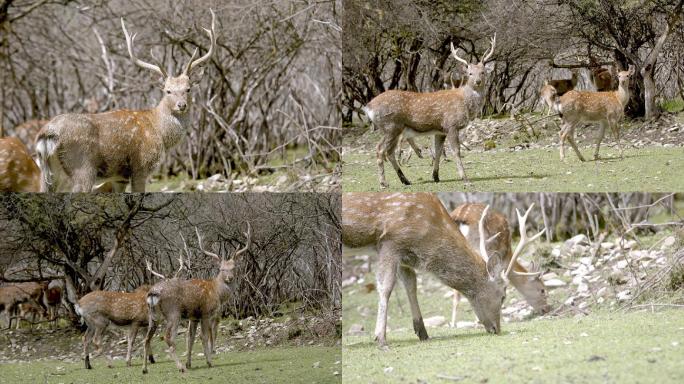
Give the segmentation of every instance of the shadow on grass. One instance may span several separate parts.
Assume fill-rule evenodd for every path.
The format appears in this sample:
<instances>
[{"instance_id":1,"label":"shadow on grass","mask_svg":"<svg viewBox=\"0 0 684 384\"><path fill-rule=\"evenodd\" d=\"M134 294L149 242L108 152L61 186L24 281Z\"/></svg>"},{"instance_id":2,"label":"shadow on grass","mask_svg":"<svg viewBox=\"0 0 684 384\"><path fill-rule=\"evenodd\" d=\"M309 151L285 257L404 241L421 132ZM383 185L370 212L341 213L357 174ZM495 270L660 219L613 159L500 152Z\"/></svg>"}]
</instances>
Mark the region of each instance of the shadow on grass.
<instances>
[{"instance_id":1,"label":"shadow on grass","mask_svg":"<svg viewBox=\"0 0 684 384\"><path fill-rule=\"evenodd\" d=\"M424 180L411 183L417 185L432 184L436 184L450 182L461 182L465 184L465 186L472 185L473 182L488 181L506 179L518 179L522 180L527 179L541 179L554 176L550 174L535 174L533 175L525 175L503 176L477 177L469 177L470 183L464 183L462 179L458 178L442 179L437 183L431 180Z\"/></svg>"}]
</instances>

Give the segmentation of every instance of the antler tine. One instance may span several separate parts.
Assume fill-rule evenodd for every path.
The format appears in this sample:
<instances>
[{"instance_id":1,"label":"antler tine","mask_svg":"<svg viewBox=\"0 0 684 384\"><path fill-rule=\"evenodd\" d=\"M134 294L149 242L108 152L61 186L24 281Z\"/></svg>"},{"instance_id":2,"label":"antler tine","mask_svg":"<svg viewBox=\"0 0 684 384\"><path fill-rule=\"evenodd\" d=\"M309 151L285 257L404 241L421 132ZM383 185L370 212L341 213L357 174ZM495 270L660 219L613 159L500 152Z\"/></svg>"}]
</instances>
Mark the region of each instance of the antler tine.
<instances>
[{"instance_id":1,"label":"antler tine","mask_svg":"<svg viewBox=\"0 0 684 384\"><path fill-rule=\"evenodd\" d=\"M507 269L505 273L505 277L509 275L517 258L518 258L526 246L540 237L545 231L544 229L530 238L527 237L526 228L526 222L528 215L534 206L534 202L527 210L524 215L521 215L519 210L516 207L516 213L518 218L518 222L520 234L520 240L517 245ZM525 274L523 273L519 273L515 272L518 274Z\"/></svg>"},{"instance_id":2,"label":"antler tine","mask_svg":"<svg viewBox=\"0 0 684 384\"><path fill-rule=\"evenodd\" d=\"M195 227L195 229L198 239L198 243L201 251L206 255L214 258L218 261L220 262L221 258L218 254L205 250L202 245L202 240L201 236L197 227Z\"/></svg>"},{"instance_id":3,"label":"antler tine","mask_svg":"<svg viewBox=\"0 0 684 384\"><path fill-rule=\"evenodd\" d=\"M183 252L183 250L179 250L179 268L177 272L176 272L174 276L177 277L179 276L184 267L183 256L182 258ZM184 249L188 258L189 260L191 256L186 242L181 232L179 230L179 234L183 243Z\"/></svg>"},{"instance_id":4,"label":"antler tine","mask_svg":"<svg viewBox=\"0 0 684 384\"><path fill-rule=\"evenodd\" d=\"M159 74L165 78L168 77L165 71L159 66L149 63L145 62L141 60L136 57L133 51L133 46L134 40L137 35L135 32L131 37L125 26L125 23L123 17L121 19L121 24L126 40L128 52L130 57L135 64L143 68L151 70Z\"/></svg>"},{"instance_id":5,"label":"antler tine","mask_svg":"<svg viewBox=\"0 0 684 384\"><path fill-rule=\"evenodd\" d=\"M195 53L191 58L191 59L185 69L184 74L188 75L192 69L210 59L213 54L215 50L216 44L216 35L215 26L216 16L213 10L210 7L210 11L212 18L211 25L211 29L203 28L205 32L209 35L210 41L210 47L208 51L205 55L198 59L194 61Z\"/></svg>"},{"instance_id":6,"label":"antler tine","mask_svg":"<svg viewBox=\"0 0 684 384\"><path fill-rule=\"evenodd\" d=\"M496 31L493 36L490 41L491 41L491 48L490 50L485 56L482 60L482 63L485 63L493 54L495 49L496 43Z\"/></svg>"},{"instance_id":7,"label":"antler tine","mask_svg":"<svg viewBox=\"0 0 684 384\"><path fill-rule=\"evenodd\" d=\"M478 225L479 239L480 237L479 245L480 253L485 262L489 261L489 256L486 249L486 239L484 225L484 221L486 216L489 209L489 205L487 205L483 211L480 219Z\"/></svg>"},{"instance_id":8,"label":"antler tine","mask_svg":"<svg viewBox=\"0 0 684 384\"><path fill-rule=\"evenodd\" d=\"M162 279L166 279L167 278L163 275L159 273L154 271L151 267L151 263L146 259L145 261L147 269L155 276L156 276Z\"/></svg>"},{"instance_id":9,"label":"antler tine","mask_svg":"<svg viewBox=\"0 0 684 384\"><path fill-rule=\"evenodd\" d=\"M495 240L501 233L502 232L497 232L497 233L486 240L487 245L488 244Z\"/></svg>"},{"instance_id":10,"label":"antler tine","mask_svg":"<svg viewBox=\"0 0 684 384\"><path fill-rule=\"evenodd\" d=\"M235 259L243 253L250 247L251 243L251 226L249 222L247 222L248 230L247 228L246 239L247 239L246 244L244 247L236 252L233 258Z\"/></svg>"},{"instance_id":11,"label":"antler tine","mask_svg":"<svg viewBox=\"0 0 684 384\"><path fill-rule=\"evenodd\" d=\"M463 58L459 57L457 51L459 50L454 47L453 42L451 42L450 45L452 54L454 58L462 63L466 66L470 64L465 60Z\"/></svg>"}]
</instances>

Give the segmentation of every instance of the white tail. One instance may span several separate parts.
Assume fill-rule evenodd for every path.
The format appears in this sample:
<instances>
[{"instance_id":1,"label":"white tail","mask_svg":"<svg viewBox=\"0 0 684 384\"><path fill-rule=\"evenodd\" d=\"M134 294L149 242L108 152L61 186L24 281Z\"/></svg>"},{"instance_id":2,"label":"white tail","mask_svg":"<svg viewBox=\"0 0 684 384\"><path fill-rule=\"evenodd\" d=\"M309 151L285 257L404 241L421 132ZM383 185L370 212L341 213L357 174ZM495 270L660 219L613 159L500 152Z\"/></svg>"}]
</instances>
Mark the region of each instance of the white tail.
<instances>
[{"instance_id":1,"label":"white tail","mask_svg":"<svg viewBox=\"0 0 684 384\"><path fill-rule=\"evenodd\" d=\"M135 56L133 46L136 35L129 35L122 18L121 23L131 60L138 66L162 75L164 79L164 96L155 108L135 111L123 110L93 114L66 114L55 117L42 129L37 140L37 148L41 161L41 168L46 174L43 178L43 191L59 191L90 192L97 183L112 181L114 192L122 192L130 182L132 192L144 192L148 176L162 159L163 153L178 143L183 137L189 125L190 94L191 84L190 73L195 68L210 59L216 48L215 15L211 10L212 20L211 29L205 29L210 38L210 46L207 54L196 60L197 49L179 76L168 74L159 66L142 61Z\"/></svg>"},{"instance_id":2,"label":"white tail","mask_svg":"<svg viewBox=\"0 0 684 384\"><path fill-rule=\"evenodd\" d=\"M496 34L491 40L491 47L478 64L472 64L458 56L457 50L451 45L453 57L462 63L468 77L466 84L460 88L427 93L421 93L393 90L387 91L372 99L364 109L375 126L383 132L383 138L377 146L376 152L380 184L384 189L389 186L385 178L384 165L385 158L389 160L402 183L406 185L411 184L403 173L395 157L395 150L401 136L408 139L418 136L429 135L434 136L434 146L435 160L433 166L433 180L439 182L439 164L445 139L448 138L455 154L458 171L461 178L467 181L461 158L459 132L473 119L477 116L482 106L485 75L492 67L484 65L494 53L496 42Z\"/></svg>"},{"instance_id":3,"label":"white tail","mask_svg":"<svg viewBox=\"0 0 684 384\"><path fill-rule=\"evenodd\" d=\"M616 138L621 158L623 153L620 143L619 123L623 116L624 110L630 99L629 82L631 77L634 73L634 67L630 66L629 71L622 71L618 73L619 86L617 91L605 92L589 92L571 91L560 97L557 107L562 119L562 123L560 135L560 159L565 161L564 148L564 141L568 141L580 160L585 161L574 140L574 129L582 123L596 122L600 125L596 141L596 146L593 159L599 160L599 148L607 127L610 127Z\"/></svg>"}]
</instances>

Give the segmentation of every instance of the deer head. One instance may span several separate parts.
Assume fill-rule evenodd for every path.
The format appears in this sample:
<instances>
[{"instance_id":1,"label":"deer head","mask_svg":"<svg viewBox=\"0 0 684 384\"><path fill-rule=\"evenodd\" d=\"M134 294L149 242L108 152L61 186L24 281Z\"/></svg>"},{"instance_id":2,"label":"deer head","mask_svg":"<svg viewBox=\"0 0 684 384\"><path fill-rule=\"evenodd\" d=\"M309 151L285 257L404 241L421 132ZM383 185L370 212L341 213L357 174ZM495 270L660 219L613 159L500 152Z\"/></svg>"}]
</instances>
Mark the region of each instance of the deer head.
<instances>
[{"instance_id":1,"label":"deer head","mask_svg":"<svg viewBox=\"0 0 684 384\"><path fill-rule=\"evenodd\" d=\"M463 69L467 75L467 85L474 89L481 89L485 81L485 74L490 72L494 69L491 63L487 64L487 62L491 57L493 55L496 43L496 32L491 39L491 47L479 63L473 64L458 56L458 50L454 46L452 41L451 46L451 51L454 58L463 64Z\"/></svg>"},{"instance_id":2,"label":"deer head","mask_svg":"<svg viewBox=\"0 0 684 384\"><path fill-rule=\"evenodd\" d=\"M248 221L247 226L247 231L245 234L246 242L244 247L236 251L232 258L226 259L216 254L205 249L202 245L202 238L196 226L195 228L199 245L202 252L206 255L214 259L219 265L219 272L217 279L228 285L233 280L234 276L235 262L239 259L242 254L248 250L251 244L251 226Z\"/></svg>"},{"instance_id":3,"label":"deer head","mask_svg":"<svg viewBox=\"0 0 684 384\"><path fill-rule=\"evenodd\" d=\"M215 15L214 11L210 9L211 17L212 15L211 29L203 28L208 35L210 40L210 47L206 54L198 59L196 59L198 51L196 47L189 61L179 76L174 76L168 73L161 66L142 61L135 56L133 45L136 36L136 32L131 36L125 26L124 19L121 17L121 25L126 38L128 52L130 57L135 64L142 68L150 70L161 75L164 80L164 85L163 89L164 95L160 105L164 107L175 115L183 115L189 110L190 100L190 92L192 85L190 75L193 69L210 59L215 50L216 44L215 21Z\"/></svg>"}]
</instances>

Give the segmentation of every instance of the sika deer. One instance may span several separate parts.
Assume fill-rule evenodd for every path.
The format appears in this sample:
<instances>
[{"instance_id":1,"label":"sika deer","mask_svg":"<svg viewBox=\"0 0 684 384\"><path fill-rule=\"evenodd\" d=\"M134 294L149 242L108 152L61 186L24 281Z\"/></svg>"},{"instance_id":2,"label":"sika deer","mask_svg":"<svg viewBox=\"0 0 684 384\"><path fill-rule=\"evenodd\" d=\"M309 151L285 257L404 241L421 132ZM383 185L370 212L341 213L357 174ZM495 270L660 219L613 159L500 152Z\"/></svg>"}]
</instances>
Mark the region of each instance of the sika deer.
<instances>
[{"instance_id":1,"label":"sika deer","mask_svg":"<svg viewBox=\"0 0 684 384\"><path fill-rule=\"evenodd\" d=\"M211 29L205 29L210 39L210 48L204 56L196 60L197 49L180 75L175 77L169 75L159 66L142 61L134 56L133 43L136 35L131 36L126 29L123 18L121 22L131 60L140 67L154 71L164 77L164 96L156 108L136 111L124 110L93 114L66 114L55 117L44 127L37 139L36 147L42 172L41 191L52 191L90 192L95 184L110 181L115 183L114 192L123 192L130 181L132 192L144 192L148 177L162 159L164 152L169 150L181 140L189 125L190 93L192 83L190 77L192 70L210 59L216 48L215 15L210 9L212 17Z\"/></svg>"},{"instance_id":2,"label":"sika deer","mask_svg":"<svg viewBox=\"0 0 684 384\"><path fill-rule=\"evenodd\" d=\"M90 343L94 341L98 349L98 354L102 354L102 337L105 330L110 325L118 327L128 327L126 364L131 367L131 357L133 344L139 328L148 326L148 309L146 301L146 295L150 288L150 285L144 285L131 292L95 291L89 293L81 298L75 306L76 311L88 327L83 337L84 360L86 369L92 369L90 362L89 349ZM150 362L155 363L151 352L147 355ZM108 366L112 366L111 356L107 356Z\"/></svg>"},{"instance_id":3,"label":"sika deer","mask_svg":"<svg viewBox=\"0 0 684 384\"><path fill-rule=\"evenodd\" d=\"M560 134L560 159L564 162L564 143L567 139L581 161L585 161L574 140L574 129L581 123L596 122L600 124L594 155L595 160L599 160L599 149L606 127L610 127L616 138L621 158L623 157L623 151L620 144L619 123L623 116L625 107L630 99L629 81L634 72L634 67L630 66L628 71L622 71L618 73L619 87L617 91L606 92L570 91L558 99L556 103L556 108L562 119L562 124Z\"/></svg>"},{"instance_id":4,"label":"sika deer","mask_svg":"<svg viewBox=\"0 0 684 384\"><path fill-rule=\"evenodd\" d=\"M147 296L147 302L150 310L149 317L150 326L145 341L145 351L151 351L150 342L159 321L164 317L166 324L165 341L169 347L169 351L179 371L184 372L191 367L192 348L198 323L201 324L203 347L208 366L212 367L211 358L213 348L214 330L218 328L216 318L220 316L221 305L230 297L230 284L234 277L235 264L241 255L249 249L251 242L251 227L248 222L245 246L236 252L233 258L227 260L214 253L204 249L202 245L202 239L196 227L196 232L200 248L204 254L213 258L220 266L219 272L214 279L198 279L186 280L175 277L171 279L167 279L162 275L154 273L166 280L154 285ZM176 353L175 337L180 320L189 320L187 343L187 364L183 366ZM146 360L143 364L143 373L148 373Z\"/></svg>"},{"instance_id":5,"label":"sika deer","mask_svg":"<svg viewBox=\"0 0 684 384\"><path fill-rule=\"evenodd\" d=\"M518 273L510 275L510 282L522 295L534 310L543 314L549 312L551 308L547 301L547 291L540 277L541 273L533 263L529 271L516 260L512 269ZM509 262L513 257L509 224L505 216L498 212L490 211L484 219L484 234L488 240L487 245L488 253L502 256L504 262ZM457 207L450 215L472 247L476 247L480 240L480 231L470 230L477 226L486 207L484 204L474 203L466 203ZM460 295L455 291L452 313L452 328L456 323L456 312ZM523 230L527 215L534 205L532 204L524 216L518 216L521 230Z\"/></svg>"},{"instance_id":6,"label":"sika deer","mask_svg":"<svg viewBox=\"0 0 684 384\"><path fill-rule=\"evenodd\" d=\"M18 139L14 137L0 138L0 192L40 192L40 178L41 174L40 170L31 156L26 146Z\"/></svg>"},{"instance_id":7,"label":"sika deer","mask_svg":"<svg viewBox=\"0 0 684 384\"><path fill-rule=\"evenodd\" d=\"M547 111L546 115L549 116L554 107L557 96L557 90L546 81L544 85L540 91L540 97L547 107Z\"/></svg>"},{"instance_id":8,"label":"sika deer","mask_svg":"<svg viewBox=\"0 0 684 384\"><path fill-rule=\"evenodd\" d=\"M456 157L456 163L460 177L467 182L467 180L461 158L459 133L481 111L486 73L493 68L485 63L493 55L496 43L496 34L491 40L491 49L478 64L472 64L459 57L452 43L451 48L453 57L463 64L468 76L467 84L460 88L427 93L420 93L396 90L387 91L375 97L363 109L375 126L381 130L383 138L377 146L377 160L380 184L384 189L389 186L385 178L384 161L388 158L401 182L406 185L411 184L403 173L395 156L395 150L401 137L408 139L418 136L429 135L434 136L434 146L435 160L433 166L433 180L439 183L439 165L445 138L448 138Z\"/></svg>"},{"instance_id":9,"label":"sika deer","mask_svg":"<svg viewBox=\"0 0 684 384\"><path fill-rule=\"evenodd\" d=\"M484 226L479 225L480 241L479 254L463 236L443 205L435 195L427 193L388 194L376 193L344 193L342 204L342 242L351 248L376 244L378 255L376 272L379 301L375 333L376 340L381 348L386 348L386 328L388 303L398 274L407 292L412 314L414 331L422 341L428 338L417 299L415 269L432 273L446 285L461 292L467 297L479 319L484 325L487 332L500 334L500 315L509 275L519 252L514 253L507 267L501 255L494 254L489 258L485 244Z\"/></svg>"}]
</instances>

